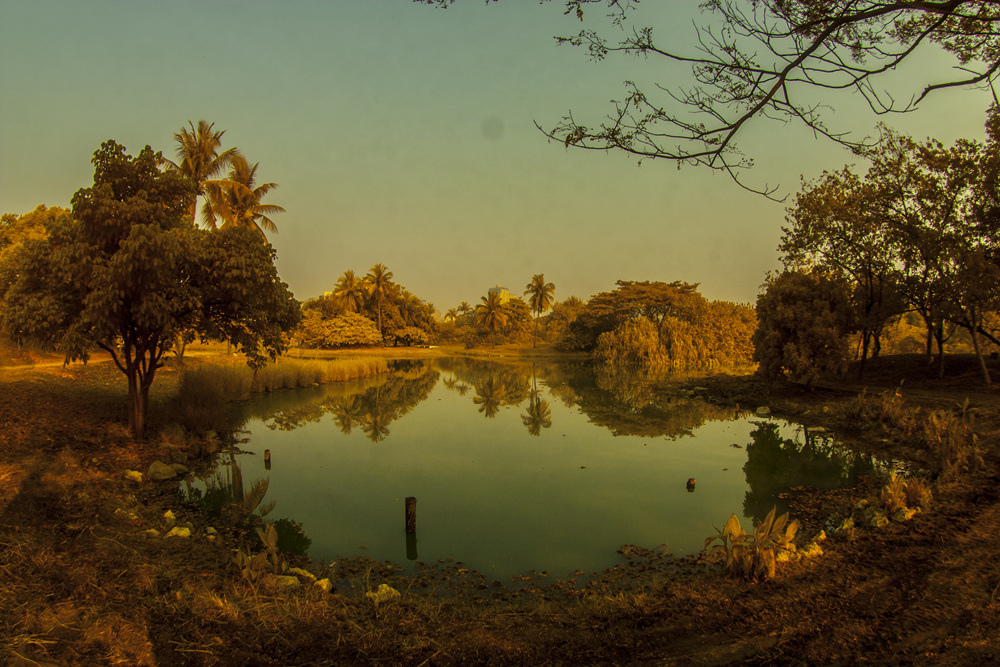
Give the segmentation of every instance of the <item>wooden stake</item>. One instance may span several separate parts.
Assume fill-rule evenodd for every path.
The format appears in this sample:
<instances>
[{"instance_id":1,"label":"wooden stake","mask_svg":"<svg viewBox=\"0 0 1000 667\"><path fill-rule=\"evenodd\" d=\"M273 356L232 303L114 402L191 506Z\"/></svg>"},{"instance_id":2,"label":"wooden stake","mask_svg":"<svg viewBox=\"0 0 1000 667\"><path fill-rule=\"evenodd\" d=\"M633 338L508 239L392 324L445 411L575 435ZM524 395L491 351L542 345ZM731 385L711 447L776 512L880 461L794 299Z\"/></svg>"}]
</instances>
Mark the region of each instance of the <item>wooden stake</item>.
<instances>
[{"instance_id":1,"label":"wooden stake","mask_svg":"<svg viewBox=\"0 0 1000 667\"><path fill-rule=\"evenodd\" d=\"M405 502L405 517L406 533L416 533L416 505L417 499L414 497L406 497Z\"/></svg>"}]
</instances>

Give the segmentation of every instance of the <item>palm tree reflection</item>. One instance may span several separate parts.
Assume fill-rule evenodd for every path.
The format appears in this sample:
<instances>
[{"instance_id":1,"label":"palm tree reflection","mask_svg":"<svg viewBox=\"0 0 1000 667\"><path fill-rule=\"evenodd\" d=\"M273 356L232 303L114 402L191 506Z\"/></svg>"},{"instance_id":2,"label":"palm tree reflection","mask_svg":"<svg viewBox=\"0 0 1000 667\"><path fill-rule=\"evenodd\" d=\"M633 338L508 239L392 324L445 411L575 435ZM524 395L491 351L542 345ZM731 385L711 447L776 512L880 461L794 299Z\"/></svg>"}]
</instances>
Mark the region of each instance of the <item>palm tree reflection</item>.
<instances>
[{"instance_id":1,"label":"palm tree reflection","mask_svg":"<svg viewBox=\"0 0 1000 667\"><path fill-rule=\"evenodd\" d=\"M547 401L541 400L537 391L533 391L529 399L529 403L526 414L522 414L522 422L528 429L529 434L535 436L539 436L542 428L547 428L551 427L551 411Z\"/></svg>"},{"instance_id":2,"label":"palm tree reflection","mask_svg":"<svg viewBox=\"0 0 1000 667\"><path fill-rule=\"evenodd\" d=\"M479 412L483 414L488 418L494 418L499 410L504 390L503 383L491 375L487 380L480 384L475 385L476 396L472 399L475 404L479 406Z\"/></svg>"}]
</instances>

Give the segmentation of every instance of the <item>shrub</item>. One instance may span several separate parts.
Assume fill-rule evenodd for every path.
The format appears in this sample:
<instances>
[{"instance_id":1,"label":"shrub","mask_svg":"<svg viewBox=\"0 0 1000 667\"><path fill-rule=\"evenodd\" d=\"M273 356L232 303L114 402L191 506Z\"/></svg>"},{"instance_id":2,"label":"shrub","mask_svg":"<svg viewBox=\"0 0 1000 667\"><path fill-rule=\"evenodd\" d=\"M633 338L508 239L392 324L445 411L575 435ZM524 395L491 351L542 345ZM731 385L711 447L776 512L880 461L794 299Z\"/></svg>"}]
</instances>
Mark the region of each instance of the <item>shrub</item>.
<instances>
[{"instance_id":1,"label":"shrub","mask_svg":"<svg viewBox=\"0 0 1000 667\"><path fill-rule=\"evenodd\" d=\"M904 437L910 437L919 430L919 408L911 408L906 405L899 388L894 392L884 392L877 397L870 397L864 391L846 405L843 416L853 427L866 428L879 425L883 431L889 432L893 431Z\"/></svg>"},{"instance_id":2,"label":"shrub","mask_svg":"<svg viewBox=\"0 0 1000 667\"><path fill-rule=\"evenodd\" d=\"M923 442L939 454L942 466L942 474L948 476L957 472L964 472L984 465L982 454L978 444L978 439L973 429L974 420L968 409L969 403L967 398L963 404L959 404L959 413L936 411L930 414L923 424Z\"/></svg>"},{"instance_id":3,"label":"shrub","mask_svg":"<svg viewBox=\"0 0 1000 667\"><path fill-rule=\"evenodd\" d=\"M907 504L906 481L903 477L892 474L889 483L883 487L880 493L880 500L887 514L891 515L897 512L898 510L907 508Z\"/></svg>"},{"instance_id":4,"label":"shrub","mask_svg":"<svg viewBox=\"0 0 1000 667\"><path fill-rule=\"evenodd\" d=\"M408 346L427 345L429 338L426 331L417 327L408 326L397 330L392 333L393 343L396 346Z\"/></svg>"},{"instance_id":5,"label":"shrub","mask_svg":"<svg viewBox=\"0 0 1000 667\"><path fill-rule=\"evenodd\" d=\"M755 581L774 577L777 554L782 551L795 551L795 546L792 542L799 527L798 521L788 521L788 514L784 513L776 518L776 508L772 508L764 520L757 524L755 533L744 533L736 514L732 515L721 531L707 539L705 545L706 550L715 540L721 543L714 546L709 555L724 555L727 574Z\"/></svg>"}]
</instances>

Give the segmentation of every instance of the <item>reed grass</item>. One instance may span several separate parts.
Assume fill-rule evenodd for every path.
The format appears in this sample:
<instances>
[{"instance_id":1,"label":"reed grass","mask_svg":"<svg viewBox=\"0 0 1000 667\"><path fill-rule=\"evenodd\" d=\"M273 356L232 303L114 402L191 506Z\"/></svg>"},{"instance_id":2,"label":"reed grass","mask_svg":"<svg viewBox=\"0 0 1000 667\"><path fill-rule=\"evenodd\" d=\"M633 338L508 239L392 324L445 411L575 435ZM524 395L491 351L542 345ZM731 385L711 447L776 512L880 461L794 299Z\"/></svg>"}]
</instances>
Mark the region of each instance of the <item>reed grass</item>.
<instances>
[{"instance_id":1,"label":"reed grass","mask_svg":"<svg viewBox=\"0 0 1000 667\"><path fill-rule=\"evenodd\" d=\"M312 386L318 384L347 381L387 372L388 364L384 359L368 357L325 361L311 361L280 359L255 371L244 365L230 365L208 364L184 370L179 383L178 394L184 404L215 405L227 401L244 399L253 393Z\"/></svg>"}]
</instances>

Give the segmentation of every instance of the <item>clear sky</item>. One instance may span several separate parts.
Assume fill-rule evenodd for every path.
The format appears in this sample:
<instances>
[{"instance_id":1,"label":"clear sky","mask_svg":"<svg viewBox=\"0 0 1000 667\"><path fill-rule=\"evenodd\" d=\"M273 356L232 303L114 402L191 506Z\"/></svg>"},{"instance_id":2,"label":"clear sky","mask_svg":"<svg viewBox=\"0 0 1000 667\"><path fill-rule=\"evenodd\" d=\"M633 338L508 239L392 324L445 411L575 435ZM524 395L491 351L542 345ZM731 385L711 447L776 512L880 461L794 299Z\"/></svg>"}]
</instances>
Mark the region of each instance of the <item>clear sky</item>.
<instances>
[{"instance_id":1,"label":"clear sky","mask_svg":"<svg viewBox=\"0 0 1000 667\"><path fill-rule=\"evenodd\" d=\"M698 282L707 298L752 302L767 271L774 269L785 206L741 190L722 174L667 163L571 149L548 141L533 125L552 126L570 109L582 123L595 125L622 91L624 79L684 86L689 80L686 70L626 56L593 63L581 49L555 45L554 35L576 34L582 26L559 1L507 0L486 6L481 0L463 0L446 11L399 0L284 1L0 0L0 212L25 213L40 204L67 206L74 192L93 183L90 159L102 141L113 138L134 154L147 144L173 158L173 134L189 121L208 120L225 131L224 147L236 146L259 167L258 179L280 184L265 200L288 210L274 218L280 232L271 235L281 275L301 301L328 291L347 268L362 275L378 261L392 270L396 281L443 312L464 300L474 304L496 283L518 295L536 272L555 284L557 300L612 289L617 279ZM810 179L852 161L851 154L794 126L761 122L750 125L741 145L758 160L750 182L777 184L793 195L803 174ZM890 119L895 127L917 137L982 138L987 96L974 90L934 98L915 114ZM635 20L676 45L692 44L699 0L644 3ZM829 101L829 124L867 135L877 122L854 97ZM584 28L607 25L601 11L588 12ZM914 64L917 71L940 66L946 60L930 58Z\"/></svg>"}]
</instances>

